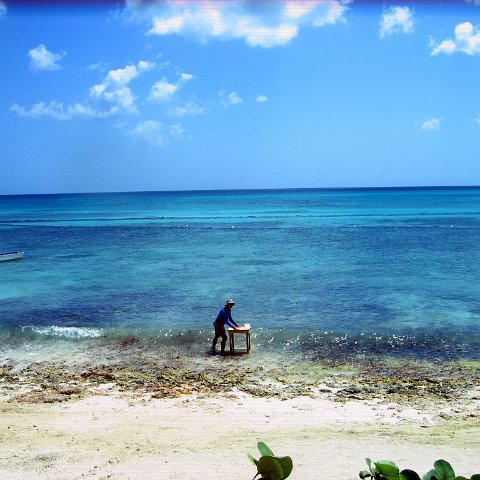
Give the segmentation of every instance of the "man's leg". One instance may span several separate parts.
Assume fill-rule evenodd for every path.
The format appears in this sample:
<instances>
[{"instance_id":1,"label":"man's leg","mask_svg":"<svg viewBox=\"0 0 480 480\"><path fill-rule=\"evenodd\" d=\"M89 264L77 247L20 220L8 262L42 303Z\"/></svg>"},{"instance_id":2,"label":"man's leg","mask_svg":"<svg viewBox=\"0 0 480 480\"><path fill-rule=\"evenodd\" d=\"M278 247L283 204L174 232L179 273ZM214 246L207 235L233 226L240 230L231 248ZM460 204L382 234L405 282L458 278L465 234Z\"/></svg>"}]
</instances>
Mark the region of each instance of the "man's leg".
<instances>
[{"instance_id":1,"label":"man's leg","mask_svg":"<svg viewBox=\"0 0 480 480\"><path fill-rule=\"evenodd\" d=\"M225 352L225 348L227 339L227 337L224 327L221 336L222 340L221 341L221 352L223 353Z\"/></svg>"},{"instance_id":2,"label":"man's leg","mask_svg":"<svg viewBox=\"0 0 480 480\"><path fill-rule=\"evenodd\" d=\"M225 335L225 331L223 325L222 325L215 322L213 324L215 332L215 335L213 339L212 345L212 349L215 350L217 342L217 341L221 336L223 340L223 335ZM222 342L222 351L224 347L223 343Z\"/></svg>"}]
</instances>

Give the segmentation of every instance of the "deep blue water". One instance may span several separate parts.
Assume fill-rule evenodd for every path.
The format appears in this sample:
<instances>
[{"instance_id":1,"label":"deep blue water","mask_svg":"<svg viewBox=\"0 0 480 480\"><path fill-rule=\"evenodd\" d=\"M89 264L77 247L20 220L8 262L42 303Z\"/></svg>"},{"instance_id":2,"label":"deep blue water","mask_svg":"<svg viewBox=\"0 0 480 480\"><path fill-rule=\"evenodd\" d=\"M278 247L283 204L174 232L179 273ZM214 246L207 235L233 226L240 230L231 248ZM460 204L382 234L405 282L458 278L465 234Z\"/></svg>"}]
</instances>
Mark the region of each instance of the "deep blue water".
<instances>
[{"instance_id":1,"label":"deep blue water","mask_svg":"<svg viewBox=\"0 0 480 480\"><path fill-rule=\"evenodd\" d=\"M0 251L24 250L24 260L0 263L0 331L3 346L36 338L53 345L56 340L104 337L115 334L128 335L163 336L167 333L193 335L196 342L208 344L212 321L228 296L237 300L233 315L239 323L251 323L259 339L274 350L296 341L302 348L329 348L329 355L337 349L404 355L479 358L480 330L480 188L447 189L273 190L264 191L137 193L68 195L0 196Z\"/></svg>"}]
</instances>

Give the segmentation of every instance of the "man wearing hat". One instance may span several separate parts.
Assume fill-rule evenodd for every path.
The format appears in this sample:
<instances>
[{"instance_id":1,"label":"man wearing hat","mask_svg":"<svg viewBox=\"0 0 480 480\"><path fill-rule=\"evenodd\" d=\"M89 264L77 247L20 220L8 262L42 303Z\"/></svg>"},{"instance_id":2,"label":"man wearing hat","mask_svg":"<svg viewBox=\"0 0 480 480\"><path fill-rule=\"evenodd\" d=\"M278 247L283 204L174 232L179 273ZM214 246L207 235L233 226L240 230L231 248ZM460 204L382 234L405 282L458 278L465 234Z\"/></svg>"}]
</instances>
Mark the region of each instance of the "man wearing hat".
<instances>
[{"instance_id":1,"label":"man wearing hat","mask_svg":"<svg viewBox=\"0 0 480 480\"><path fill-rule=\"evenodd\" d=\"M212 350L215 351L216 347L217 340L221 337L221 353L224 354L226 345L227 337L225 330L225 325L234 328L238 327L238 325L233 319L231 315L231 310L235 303L232 299L228 299L225 304L224 308L221 309L216 319L213 324L215 331L215 335L213 339Z\"/></svg>"}]
</instances>

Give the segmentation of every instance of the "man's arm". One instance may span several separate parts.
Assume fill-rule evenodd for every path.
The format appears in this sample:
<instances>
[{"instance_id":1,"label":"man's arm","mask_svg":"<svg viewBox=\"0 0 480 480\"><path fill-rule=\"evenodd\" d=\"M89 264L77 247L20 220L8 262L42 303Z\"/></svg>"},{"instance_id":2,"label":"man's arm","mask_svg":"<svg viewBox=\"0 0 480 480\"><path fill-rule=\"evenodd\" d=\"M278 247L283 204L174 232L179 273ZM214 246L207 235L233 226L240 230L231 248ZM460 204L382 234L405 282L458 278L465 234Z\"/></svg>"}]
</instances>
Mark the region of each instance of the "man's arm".
<instances>
[{"instance_id":1,"label":"man's arm","mask_svg":"<svg viewBox=\"0 0 480 480\"><path fill-rule=\"evenodd\" d=\"M230 316L229 320L234 324L229 326L232 326L233 328L238 327L240 326L233 320L233 319L231 315Z\"/></svg>"}]
</instances>

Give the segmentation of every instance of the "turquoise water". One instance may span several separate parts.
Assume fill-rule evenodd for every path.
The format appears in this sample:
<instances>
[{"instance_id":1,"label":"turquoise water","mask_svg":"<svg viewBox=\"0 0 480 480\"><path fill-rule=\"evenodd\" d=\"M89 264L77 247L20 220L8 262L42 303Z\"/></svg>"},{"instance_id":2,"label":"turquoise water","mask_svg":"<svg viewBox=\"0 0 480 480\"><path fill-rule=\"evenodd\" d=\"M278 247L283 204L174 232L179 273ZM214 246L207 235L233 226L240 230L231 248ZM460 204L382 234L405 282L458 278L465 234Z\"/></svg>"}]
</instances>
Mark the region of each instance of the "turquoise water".
<instances>
[{"instance_id":1,"label":"turquoise water","mask_svg":"<svg viewBox=\"0 0 480 480\"><path fill-rule=\"evenodd\" d=\"M315 355L359 354L478 359L480 342L480 241L480 188L448 189L271 190L265 191L138 193L26 196L0 196L0 251L24 250L24 260L0 263L0 355L7 356L34 343L45 350L67 342L105 341L132 335L154 342L188 342L197 345L199 352L208 347L212 321L228 296L238 301L233 313L238 323L252 323L256 344L271 350L293 348Z\"/></svg>"}]
</instances>

